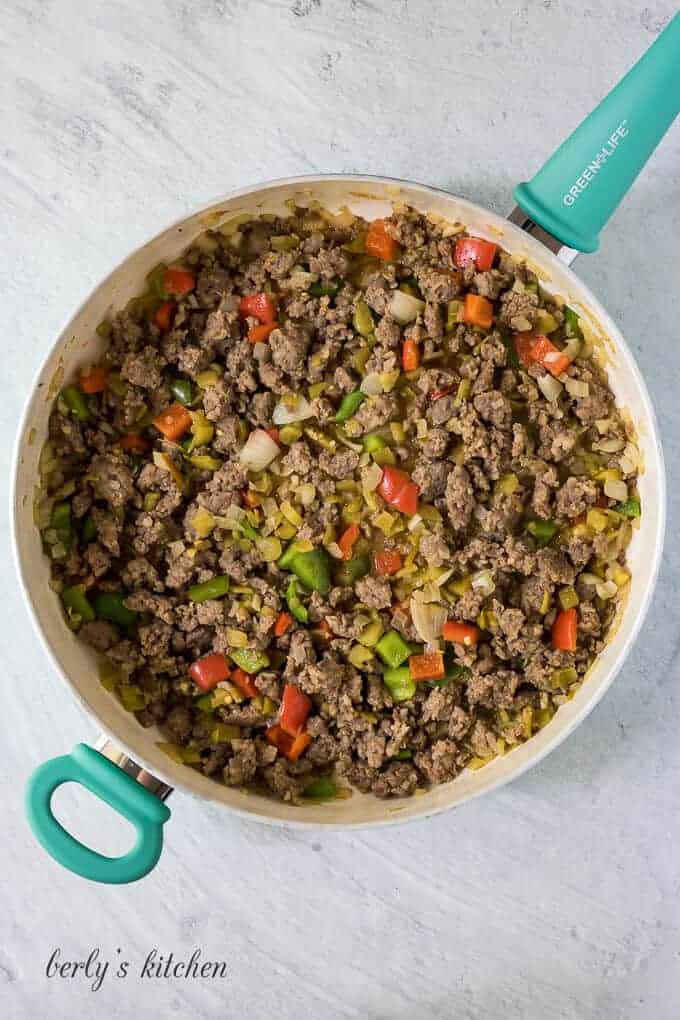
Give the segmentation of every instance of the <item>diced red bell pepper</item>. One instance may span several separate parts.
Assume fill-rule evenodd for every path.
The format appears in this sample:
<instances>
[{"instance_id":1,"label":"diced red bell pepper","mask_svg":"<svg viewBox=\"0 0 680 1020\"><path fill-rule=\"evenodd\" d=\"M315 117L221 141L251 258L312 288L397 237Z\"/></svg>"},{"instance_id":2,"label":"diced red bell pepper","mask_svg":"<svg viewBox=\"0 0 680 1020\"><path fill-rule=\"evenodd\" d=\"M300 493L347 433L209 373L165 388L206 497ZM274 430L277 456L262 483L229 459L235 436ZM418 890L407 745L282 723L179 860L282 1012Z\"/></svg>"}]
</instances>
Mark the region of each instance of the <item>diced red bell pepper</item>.
<instances>
[{"instance_id":1,"label":"diced red bell pepper","mask_svg":"<svg viewBox=\"0 0 680 1020\"><path fill-rule=\"evenodd\" d=\"M273 427L265 430L268 436L278 445L280 445L280 437L279 428Z\"/></svg>"},{"instance_id":2,"label":"diced red bell pepper","mask_svg":"<svg viewBox=\"0 0 680 1020\"><path fill-rule=\"evenodd\" d=\"M284 731L292 736L296 736L303 728L312 708L312 700L295 685L288 683L284 685L279 718L279 724Z\"/></svg>"},{"instance_id":3,"label":"diced red bell pepper","mask_svg":"<svg viewBox=\"0 0 680 1020\"><path fill-rule=\"evenodd\" d=\"M463 312L463 321L470 324L484 329L488 329L492 326L493 320L493 305L487 298L473 293L466 294Z\"/></svg>"},{"instance_id":4,"label":"diced red bell pepper","mask_svg":"<svg viewBox=\"0 0 680 1020\"><path fill-rule=\"evenodd\" d=\"M231 674L230 680L245 696L250 698L259 696L260 692L253 681L252 676L238 666Z\"/></svg>"},{"instance_id":5,"label":"diced red bell pepper","mask_svg":"<svg viewBox=\"0 0 680 1020\"><path fill-rule=\"evenodd\" d=\"M552 644L555 649L572 652L576 650L577 644L578 614L576 608L571 608L566 610L562 610L557 616L553 624L552 631Z\"/></svg>"},{"instance_id":6,"label":"diced red bell pepper","mask_svg":"<svg viewBox=\"0 0 680 1020\"><path fill-rule=\"evenodd\" d=\"M409 669L413 680L420 681L439 679L445 675L445 670L443 654L440 652L435 652L409 656Z\"/></svg>"},{"instance_id":7,"label":"diced red bell pepper","mask_svg":"<svg viewBox=\"0 0 680 1020\"><path fill-rule=\"evenodd\" d=\"M438 400L453 393L455 387L451 386L452 387L447 387L441 390L435 391L430 395L431 400L434 401Z\"/></svg>"},{"instance_id":8,"label":"diced red bell pepper","mask_svg":"<svg viewBox=\"0 0 680 1020\"><path fill-rule=\"evenodd\" d=\"M463 237L456 242L453 252L453 262L460 269L471 263L480 271L485 271L491 269L497 250L497 245L481 238L473 237Z\"/></svg>"},{"instance_id":9,"label":"diced red bell pepper","mask_svg":"<svg viewBox=\"0 0 680 1020\"><path fill-rule=\"evenodd\" d=\"M271 322L265 322L251 328L248 333L248 340L253 344L266 341L272 331L278 327L278 321L273 321Z\"/></svg>"},{"instance_id":10,"label":"diced red bell pepper","mask_svg":"<svg viewBox=\"0 0 680 1020\"><path fill-rule=\"evenodd\" d=\"M360 535L360 527L356 524L350 524L341 536L338 542L339 547L342 553L342 558L347 561L352 558L352 551L355 544Z\"/></svg>"},{"instance_id":11,"label":"diced red bell pepper","mask_svg":"<svg viewBox=\"0 0 680 1020\"><path fill-rule=\"evenodd\" d=\"M99 366L91 366L88 370L80 373L79 378L79 386L82 392L88 394L94 394L103 392L108 388L109 376L108 370Z\"/></svg>"},{"instance_id":12,"label":"diced red bell pepper","mask_svg":"<svg viewBox=\"0 0 680 1020\"><path fill-rule=\"evenodd\" d=\"M420 490L407 473L388 464L383 470L382 478L377 488L378 492L387 503L404 513L411 515L416 513Z\"/></svg>"},{"instance_id":13,"label":"diced red bell pepper","mask_svg":"<svg viewBox=\"0 0 680 1020\"><path fill-rule=\"evenodd\" d=\"M174 441L178 439L191 428L192 422L191 416L187 409L180 403L176 403L171 405L153 420L153 425L168 439Z\"/></svg>"},{"instance_id":14,"label":"diced red bell pepper","mask_svg":"<svg viewBox=\"0 0 680 1020\"><path fill-rule=\"evenodd\" d=\"M409 372L414 371L420 367L420 350L418 344L413 340L409 338L404 341L402 349L402 365L405 372Z\"/></svg>"},{"instance_id":15,"label":"diced red bell pepper","mask_svg":"<svg viewBox=\"0 0 680 1020\"><path fill-rule=\"evenodd\" d=\"M387 261L394 260L398 252L398 245L396 241L389 233L386 226L386 220L382 219L377 219L371 222L366 238L366 253L371 256Z\"/></svg>"},{"instance_id":16,"label":"diced red bell pepper","mask_svg":"<svg viewBox=\"0 0 680 1020\"><path fill-rule=\"evenodd\" d=\"M161 301L154 314L154 323L162 333L169 331L173 323L177 307L175 303L171 301Z\"/></svg>"},{"instance_id":17,"label":"diced red bell pepper","mask_svg":"<svg viewBox=\"0 0 680 1020\"><path fill-rule=\"evenodd\" d=\"M263 324L274 323L276 315L276 304L273 296L264 292L259 292L243 296L240 301L239 306L239 315L244 319L250 317L256 318Z\"/></svg>"},{"instance_id":18,"label":"diced red bell pepper","mask_svg":"<svg viewBox=\"0 0 680 1020\"><path fill-rule=\"evenodd\" d=\"M268 742L274 746L290 761L297 761L298 759L311 742L312 738L310 734L305 732L292 736L284 731L279 724L274 724L266 730L265 735Z\"/></svg>"},{"instance_id":19,"label":"diced red bell pepper","mask_svg":"<svg viewBox=\"0 0 680 1020\"><path fill-rule=\"evenodd\" d=\"M558 376L565 372L571 363L569 358L561 351L544 335L537 335L531 353L532 360L540 364L554 376Z\"/></svg>"},{"instance_id":20,"label":"diced red bell pepper","mask_svg":"<svg viewBox=\"0 0 680 1020\"><path fill-rule=\"evenodd\" d=\"M479 631L477 627L473 625L456 621L449 621L444 624L442 633L445 640L461 644L467 646L471 646L477 643L479 636Z\"/></svg>"},{"instance_id":21,"label":"diced red bell pepper","mask_svg":"<svg viewBox=\"0 0 680 1020\"><path fill-rule=\"evenodd\" d=\"M529 331L523 332L516 332L513 336L514 345L519 359L526 368L530 367L533 362L532 353L536 338L535 334Z\"/></svg>"},{"instance_id":22,"label":"diced red bell pepper","mask_svg":"<svg viewBox=\"0 0 680 1020\"><path fill-rule=\"evenodd\" d=\"M141 454L147 451L151 444L143 437L136 433L128 433L119 437L117 444L123 449L128 452Z\"/></svg>"},{"instance_id":23,"label":"diced red bell pepper","mask_svg":"<svg viewBox=\"0 0 680 1020\"><path fill-rule=\"evenodd\" d=\"M229 679L231 671L226 657L220 653L214 653L196 661L189 667L189 674L197 685L204 691L211 691L219 683Z\"/></svg>"},{"instance_id":24,"label":"diced red bell pepper","mask_svg":"<svg viewBox=\"0 0 680 1020\"><path fill-rule=\"evenodd\" d=\"M325 619L321 619L317 625L317 629L327 637L332 637L333 633L329 624Z\"/></svg>"},{"instance_id":25,"label":"diced red bell pepper","mask_svg":"<svg viewBox=\"0 0 680 1020\"><path fill-rule=\"evenodd\" d=\"M166 292L175 296L181 297L193 290L196 285L196 279L193 273L187 270L173 268L166 270L163 276L163 286Z\"/></svg>"},{"instance_id":26,"label":"diced red bell pepper","mask_svg":"<svg viewBox=\"0 0 680 1020\"><path fill-rule=\"evenodd\" d=\"M277 617L274 628L274 634L276 638L283 636L289 629L293 623L293 618L291 614L286 612L281 612Z\"/></svg>"},{"instance_id":27,"label":"diced red bell pepper","mask_svg":"<svg viewBox=\"0 0 680 1020\"><path fill-rule=\"evenodd\" d=\"M401 553L395 550L385 549L374 555L374 562L376 573L380 576L390 576L398 572L403 567L403 558Z\"/></svg>"},{"instance_id":28,"label":"diced red bell pepper","mask_svg":"<svg viewBox=\"0 0 680 1020\"><path fill-rule=\"evenodd\" d=\"M252 509L260 505L262 501L261 495L253 490L247 489L242 495L243 504Z\"/></svg>"}]
</instances>

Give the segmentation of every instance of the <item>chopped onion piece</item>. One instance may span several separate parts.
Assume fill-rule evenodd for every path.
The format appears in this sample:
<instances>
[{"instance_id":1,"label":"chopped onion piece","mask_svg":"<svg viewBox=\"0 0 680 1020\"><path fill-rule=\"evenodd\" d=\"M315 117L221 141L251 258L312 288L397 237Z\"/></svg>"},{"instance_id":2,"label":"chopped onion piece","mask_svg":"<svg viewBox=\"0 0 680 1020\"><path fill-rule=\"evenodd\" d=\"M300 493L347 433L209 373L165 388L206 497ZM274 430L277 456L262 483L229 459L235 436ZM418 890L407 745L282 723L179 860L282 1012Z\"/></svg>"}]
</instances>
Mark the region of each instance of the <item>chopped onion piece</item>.
<instances>
[{"instance_id":1,"label":"chopped onion piece","mask_svg":"<svg viewBox=\"0 0 680 1020\"><path fill-rule=\"evenodd\" d=\"M555 403L563 391L563 387L559 380L548 374L538 378L537 383L541 391L547 400Z\"/></svg>"},{"instance_id":2,"label":"chopped onion piece","mask_svg":"<svg viewBox=\"0 0 680 1020\"><path fill-rule=\"evenodd\" d=\"M383 386L379 373L373 372L365 376L360 386L361 392L367 395L372 396L382 395L383 391Z\"/></svg>"},{"instance_id":3,"label":"chopped onion piece","mask_svg":"<svg viewBox=\"0 0 680 1020\"><path fill-rule=\"evenodd\" d=\"M409 531L415 531L419 527L423 520L420 514L416 513L411 516L408 522L407 526Z\"/></svg>"},{"instance_id":4,"label":"chopped onion piece","mask_svg":"<svg viewBox=\"0 0 680 1020\"><path fill-rule=\"evenodd\" d=\"M612 438L593 444L593 450L598 450L605 453L614 453L622 451L624 447L624 441L619 438Z\"/></svg>"},{"instance_id":5,"label":"chopped onion piece","mask_svg":"<svg viewBox=\"0 0 680 1020\"><path fill-rule=\"evenodd\" d=\"M486 596L491 595L495 589L495 585L491 570L486 569L477 572L471 576L471 582L472 588Z\"/></svg>"},{"instance_id":6,"label":"chopped onion piece","mask_svg":"<svg viewBox=\"0 0 680 1020\"><path fill-rule=\"evenodd\" d=\"M331 542L327 547L328 552L334 559L341 560L343 559L343 553L340 547L336 542Z\"/></svg>"},{"instance_id":7,"label":"chopped onion piece","mask_svg":"<svg viewBox=\"0 0 680 1020\"><path fill-rule=\"evenodd\" d=\"M589 384L571 377L566 377L565 384L564 384L567 391L570 395L576 398L581 398L589 396Z\"/></svg>"},{"instance_id":8,"label":"chopped onion piece","mask_svg":"<svg viewBox=\"0 0 680 1020\"><path fill-rule=\"evenodd\" d=\"M606 496L619 502L625 502L628 498L628 488L625 482L618 480L607 480L604 484L604 492Z\"/></svg>"},{"instance_id":9,"label":"chopped onion piece","mask_svg":"<svg viewBox=\"0 0 680 1020\"><path fill-rule=\"evenodd\" d=\"M264 429L255 429L249 436L239 455L240 463L249 470L256 471L261 471L267 468L278 455L280 451L279 447Z\"/></svg>"},{"instance_id":10,"label":"chopped onion piece","mask_svg":"<svg viewBox=\"0 0 680 1020\"><path fill-rule=\"evenodd\" d=\"M576 359L581 352L581 340L577 338L571 338L566 343L561 353L572 361Z\"/></svg>"},{"instance_id":11,"label":"chopped onion piece","mask_svg":"<svg viewBox=\"0 0 680 1020\"><path fill-rule=\"evenodd\" d=\"M444 624L447 618L447 610L439 604L424 604L412 597L410 601L410 609L414 626L421 640L427 643L436 641L441 635Z\"/></svg>"},{"instance_id":12,"label":"chopped onion piece","mask_svg":"<svg viewBox=\"0 0 680 1020\"><path fill-rule=\"evenodd\" d=\"M609 600L617 594L618 590L616 583L613 580L609 580L604 582L599 581L596 585L597 596L603 600Z\"/></svg>"},{"instance_id":13,"label":"chopped onion piece","mask_svg":"<svg viewBox=\"0 0 680 1020\"><path fill-rule=\"evenodd\" d=\"M585 572L580 574L578 580L586 584L594 586L601 583L601 578L594 574Z\"/></svg>"},{"instance_id":14,"label":"chopped onion piece","mask_svg":"<svg viewBox=\"0 0 680 1020\"><path fill-rule=\"evenodd\" d=\"M393 318L402 325L407 324L415 320L425 307L425 302L400 290L396 290L393 294L388 307L388 310Z\"/></svg>"},{"instance_id":15,"label":"chopped onion piece","mask_svg":"<svg viewBox=\"0 0 680 1020\"><path fill-rule=\"evenodd\" d=\"M302 395L289 394L278 402L273 411L272 418L274 425L279 426L291 424L314 417L314 412L312 407L308 400Z\"/></svg>"},{"instance_id":16,"label":"chopped onion piece","mask_svg":"<svg viewBox=\"0 0 680 1020\"><path fill-rule=\"evenodd\" d=\"M367 491L374 491L380 483L382 479L383 472L379 465L375 464L371 464L363 469L361 475L362 488Z\"/></svg>"}]
</instances>

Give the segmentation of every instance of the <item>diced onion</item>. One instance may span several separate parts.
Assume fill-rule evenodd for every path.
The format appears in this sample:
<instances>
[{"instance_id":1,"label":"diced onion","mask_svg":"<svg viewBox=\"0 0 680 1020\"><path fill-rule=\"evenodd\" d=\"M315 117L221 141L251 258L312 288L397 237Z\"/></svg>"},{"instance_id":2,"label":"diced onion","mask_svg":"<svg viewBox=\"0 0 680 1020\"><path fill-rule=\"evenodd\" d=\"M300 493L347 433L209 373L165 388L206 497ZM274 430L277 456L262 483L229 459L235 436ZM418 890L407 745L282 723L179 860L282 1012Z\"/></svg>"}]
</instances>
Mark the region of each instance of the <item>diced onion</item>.
<instances>
[{"instance_id":1,"label":"diced onion","mask_svg":"<svg viewBox=\"0 0 680 1020\"><path fill-rule=\"evenodd\" d=\"M576 359L581 352L581 340L575 337L568 340L561 353L572 361Z\"/></svg>"},{"instance_id":2,"label":"diced onion","mask_svg":"<svg viewBox=\"0 0 680 1020\"><path fill-rule=\"evenodd\" d=\"M624 441L619 438L612 438L593 444L593 450L597 450L606 453L616 453L622 451L624 447Z\"/></svg>"},{"instance_id":3,"label":"diced onion","mask_svg":"<svg viewBox=\"0 0 680 1020\"><path fill-rule=\"evenodd\" d=\"M618 480L607 480L604 484L604 492L606 496L619 502L625 502L628 498L628 488L625 482Z\"/></svg>"},{"instance_id":4,"label":"diced onion","mask_svg":"<svg viewBox=\"0 0 680 1020\"><path fill-rule=\"evenodd\" d=\"M362 488L370 492L375 490L381 481L383 472L379 465L375 464L371 464L362 470L361 477Z\"/></svg>"},{"instance_id":5,"label":"diced onion","mask_svg":"<svg viewBox=\"0 0 680 1020\"><path fill-rule=\"evenodd\" d=\"M441 635L444 624L447 618L447 610L439 604L424 604L412 597L410 601L410 607L413 624L421 640L427 643L435 642Z\"/></svg>"},{"instance_id":6,"label":"diced onion","mask_svg":"<svg viewBox=\"0 0 680 1020\"><path fill-rule=\"evenodd\" d=\"M548 374L538 378L537 383L541 391L547 400L555 403L563 391L563 387L559 380Z\"/></svg>"},{"instance_id":7,"label":"diced onion","mask_svg":"<svg viewBox=\"0 0 680 1020\"><path fill-rule=\"evenodd\" d=\"M596 585L597 596L603 600L608 600L614 597L618 591L618 587L613 580L610 580L603 582L599 581Z\"/></svg>"},{"instance_id":8,"label":"diced onion","mask_svg":"<svg viewBox=\"0 0 680 1020\"><path fill-rule=\"evenodd\" d=\"M268 434L262 429L255 429L249 436L239 455L239 459L242 465L251 471L261 471L268 467L280 452L280 448Z\"/></svg>"},{"instance_id":9,"label":"diced onion","mask_svg":"<svg viewBox=\"0 0 680 1020\"><path fill-rule=\"evenodd\" d=\"M586 572L579 575L579 580L584 583L593 586L597 585L601 582L601 578L594 574Z\"/></svg>"},{"instance_id":10,"label":"diced onion","mask_svg":"<svg viewBox=\"0 0 680 1020\"><path fill-rule=\"evenodd\" d=\"M383 393L383 388L381 379L379 373L373 372L365 376L360 386L360 390L365 394L371 396L376 396Z\"/></svg>"},{"instance_id":11,"label":"diced onion","mask_svg":"<svg viewBox=\"0 0 680 1020\"><path fill-rule=\"evenodd\" d=\"M278 402L273 411L272 418L274 425L279 426L288 425L314 417L314 412L312 407L308 400L302 395L290 395Z\"/></svg>"},{"instance_id":12,"label":"diced onion","mask_svg":"<svg viewBox=\"0 0 680 1020\"><path fill-rule=\"evenodd\" d=\"M602 419L596 419L595 424L599 433L604 436L610 429L613 423L613 419L609 418Z\"/></svg>"},{"instance_id":13,"label":"diced onion","mask_svg":"<svg viewBox=\"0 0 680 1020\"><path fill-rule=\"evenodd\" d=\"M567 391L572 397L581 398L589 396L589 384L571 377L567 377L565 383L565 387Z\"/></svg>"},{"instance_id":14,"label":"diced onion","mask_svg":"<svg viewBox=\"0 0 680 1020\"><path fill-rule=\"evenodd\" d=\"M400 290L396 290L393 294L388 309L393 319L403 325L407 324L415 320L425 307L425 302Z\"/></svg>"},{"instance_id":15,"label":"diced onion","mask_svg":"<svg viewBox=\"0 0 680 1020\"><path fill-rule=\"evenodd\" d=\"M292 289L297 290L307 290L312 284L318 280L318 275L313 273L302 270L298 267L293 267L286 284Z\"/></svg>"},{"instance_id":16,"label":"diced onion","mask_svg":"<svg viewBox=\"0 0 680 1020\"><path fill-rule=\"evenodd\" d=\"M491 570L485 569L476 573L471 576L471 582L472 588L485 596L492 594L495 589L495 585Z\"/></svg>"},{"instance_id":17,"label":"diced onion","mask_svg":"<svg viewBox=\"0 0 680 1020\"><path fill-rule=\"evenodd\" d=\"M299 500L303 506L311 506L316 496L316 488L314 484L310 483L304 483L298 487L296 494Z\"/></svg>"},{"instance_id":18,"label":"diced onion","mask_svg":"<svg viewBox=\"0 0 680 1020\"><path fill-rule=\"evenodd\" d=\"M422 516L417 513L411 516L408 522L407 526L409 531L413 532L417 530L422 523Z\"/></svg>"}]
</instances>

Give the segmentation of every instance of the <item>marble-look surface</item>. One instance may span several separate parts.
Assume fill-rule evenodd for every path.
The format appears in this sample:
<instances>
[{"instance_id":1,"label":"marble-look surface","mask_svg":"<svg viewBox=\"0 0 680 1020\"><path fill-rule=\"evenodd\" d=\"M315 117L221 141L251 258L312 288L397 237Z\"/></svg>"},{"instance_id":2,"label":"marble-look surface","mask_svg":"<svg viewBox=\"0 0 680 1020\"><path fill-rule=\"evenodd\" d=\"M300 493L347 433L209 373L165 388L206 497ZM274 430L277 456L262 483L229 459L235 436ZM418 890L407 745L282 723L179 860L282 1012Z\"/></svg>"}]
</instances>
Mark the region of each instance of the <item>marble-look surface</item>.
<instances>
[{"instance_id":1,"label":"marble-look surface","mask_svg":"<svg viewBox=\"0 0 680 1020\"><path fill-rule=\"evenodd\" d=\"M316 1020L426 1017L519 1020L675 1020L680 1014L678 787L680 779L678 627L680 446L678 299L680 127L675 126L603 236L601 252L575 265L622 326L647 378L662 423L670 478L670 523L662 577L647 624L621 676L600 706L570 740L522 780L449 816L384 832L314 836L241 823L214 808L175 794L163 865L133 888L105 888L85 883L53 865L31 839L21 809L22 784L36 763L98 733L49 668L19 597L8 553L6 499L2 500L3 651L0 867L0 1014L9 1018L277 1017ZM245 183L306 171L366 171L431 182L502 211L509 210L511 187L531 172L654 38L675 9L672 2L529 0L164 0L9 0L0 6L0 275L3 303L2 483L5 487L15 423L38 361L70 311L128 250L198 203ZM107 978L96 994L81 980L46 979L44 963L57 945L68 959L81 959L96 945L109 960L119 954L138 969L150 948L229 961L230 975L224 982ZM86 798L63 794L61 816L96 836L99 849L122 850L120 825L111 814L91 808L82 822Z\"/></svg>"}]
</instances>

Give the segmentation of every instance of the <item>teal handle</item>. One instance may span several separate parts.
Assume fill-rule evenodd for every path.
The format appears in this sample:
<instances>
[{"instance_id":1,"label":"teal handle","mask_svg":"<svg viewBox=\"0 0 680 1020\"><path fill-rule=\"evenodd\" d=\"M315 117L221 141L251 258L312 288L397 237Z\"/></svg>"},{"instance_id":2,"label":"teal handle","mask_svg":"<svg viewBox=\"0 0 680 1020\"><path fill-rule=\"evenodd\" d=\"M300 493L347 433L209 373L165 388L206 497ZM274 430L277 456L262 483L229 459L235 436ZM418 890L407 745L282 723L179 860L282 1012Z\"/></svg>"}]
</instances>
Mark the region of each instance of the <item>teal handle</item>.
<instances>
[{"instance_id":1,"label":"teal handle","mask_svg":"<svg viewBox=\"0 0 680 1020\"><path fill-rule=\"evenodd\" d=\"M599 247L599 233L680 111L680 14L676 14L660 36L622 80L561 146L529 183L521 183L514 191L515 201L529 217L567 246L583 252L593 252Z\"/></svg>"},{"instance_id":2,"label":"teal handle","mask_svg":"<svg viewBox=\"0 0 680 1020\"><path fill-rule=\"evenodd\" d=\"M82 877L108 884L121 884L136 881L150 872L159 859L163 843L163 826L170 816L170 811L159 799L97 751L81 743L69 754L50 760L38 767L29 779L26 792L26 812L33 832L46 851L63 866ZM80 842L64 829L52 813L51 800L56 788L68 781L80 783L130 821L137 830L137 843L127 854L117 858L111 858L94 851Z\"/></svg>"}]
</instances>

